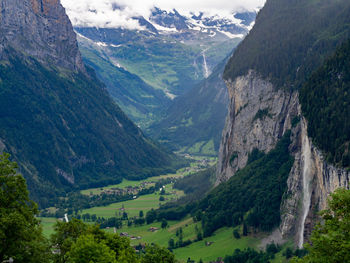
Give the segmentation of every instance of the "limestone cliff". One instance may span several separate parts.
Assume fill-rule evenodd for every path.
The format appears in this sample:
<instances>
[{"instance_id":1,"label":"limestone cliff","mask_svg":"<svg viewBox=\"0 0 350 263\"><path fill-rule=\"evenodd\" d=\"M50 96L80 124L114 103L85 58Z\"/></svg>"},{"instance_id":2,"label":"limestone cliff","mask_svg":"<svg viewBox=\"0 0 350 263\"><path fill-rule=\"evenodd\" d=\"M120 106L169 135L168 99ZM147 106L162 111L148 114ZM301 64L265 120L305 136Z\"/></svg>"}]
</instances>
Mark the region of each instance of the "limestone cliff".
<instances>
[{"instance_id":1,"label":"limestone cliff","mask_svg":"<svg viewBox=\"0 0 350 263\"><path fill-rule=\"evenodd\" d=\"M294 237L297 244L301 245L310 233L319 209L325 208L328 195L338 187L349 187L349 172L331 165L326 162L321 151L317 149L308 134L308 124L302 113L307 101L300 105L298 92L302 90L310 76L324 63L324 59L331 56L337 47L349 38L349 22L350 2L346 0L332 1L309 1L267 0L265 5L258 14L254 27L234 52L227 65L224 73L230 96L229 114L223 134L217 172L217 184L226 180L234 175L236 171L246 165L249 153L255 148L267 152L275 147L276 143L287 130L291 130L291 144L289 149L295 160L288 179L288 188L281 203L281 218L280 233L283 238ZM326 83L329 88L331 82L344 86L338 83L344 73L338 69L328 71L338 73ZM335 112L329 113L325 118L334 119L334 115L347 111L337 108ZM323 88L313 90L313 101L316 101ZM336 96L341 96L346 93L336 85L334 89L339 91ZM309 107L310 112L320 110L320 105ZM327 107L328 92L324 97L326 102L321 107ZM311 121L318 122L319 115ZM338 101L329 103L340 105Z\"/></svg>"},{"instance_id":2,"label":"limestone cliff","mask_svg":"<svg viewBox=\"0 0 350 263\"><path fill-rule=\"evenodd\" d=\"M6 54L5 49L10 47L26 55L32 56L47 65L60 67L75 71L85 71L81 58L76 39L71 23L62 6L59 0L0 0L0 57L6 60Z\"/></svg>"},{"instance_id":3,"label":"limestone cliff","mask_svg":"<svg viewBox=\"0 0 350 263\"><path fill-rule=\"evenodd\" d=\"M230 102L229 110L219 153L217 184L230 178L237 170L242 168L246 165L248 158L248 154L255 148L267 152L274 148L277 142L287 130L291 128L291 119L298 114L298 110L297 93L288 93L281 90L276 91L271 83L262 79L255 72L251 71L245 76L239 77L232 82L227 82L229 94Z\"/></svg>"},{"instance_id":4,"label":"limestone cliff","mask_svg":"<svg viewBox=\"0 0 350 263\"><path fill-rule=\"evenodd\" d=\"M229 112L223 134L219 155L219 159L217 171L217 184L227 180L234 175L237 170L242 168L246 165L249 153L255 148L267 152L274 148L279 140L287 130L292 130L291 136L292 142L289 150L296 160L290 172L288 182L288 188L281 205L281 224L279 230L281 238L293 238L300 247L309 236L317 215L317 211L325 208L328 195L339 187L349 188L349 179L350 173L342 169L334 167L325 161L322 154L312 143L307 134L307 121L302 117L297 91L287 92L282 89L278 89L270 82L261 78L255 71L250 71L247 75L238 77L233 81L226 81L230 97Z\"/></svg>"}]
</instances>

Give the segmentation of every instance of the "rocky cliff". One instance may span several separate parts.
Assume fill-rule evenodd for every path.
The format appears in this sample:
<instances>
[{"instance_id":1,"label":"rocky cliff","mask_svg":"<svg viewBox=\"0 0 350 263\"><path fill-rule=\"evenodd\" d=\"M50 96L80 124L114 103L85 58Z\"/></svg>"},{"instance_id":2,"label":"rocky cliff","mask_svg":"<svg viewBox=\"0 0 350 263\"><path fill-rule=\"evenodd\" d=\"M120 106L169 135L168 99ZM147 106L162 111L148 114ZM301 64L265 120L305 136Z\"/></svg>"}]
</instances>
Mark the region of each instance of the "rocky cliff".
<instances>
[{"instance_id":1,"label":"rocky cliff","mask_svg":"<svg viewBox=\"0 0 350 263\"><path fill-rule=\"evenodd\" d=\"M281 206L281 223L278 237L275 241L292 237L300 247L308 237L315 222L316 212L325 208L328 195L339 187L349 188L349 179L350 173L342 169L334 167L326 162L321 152L312 143L307 134L307 122L301 115L301 108L298 98L298 92L287 92L281 89L277 89L272 83L263 79L254 71L250 71L247 75L239 77L232 81L227 81L230 98L229 112L221 143L217 173L217 184L226 181L235 174L237 170L242 168L246 165L249 155L254 148L267 152L274 148L279 140L287 130L292 130L290 152L294 156L295 161L288 178L288 189L284 196Z\"/></svg>"},{"instance_id":2,"label":"rocky cliff","mask_svg":"<svg viewBox=\"0 0 350 263\"><path fill-rule=\"evenodd\" d=\"M27 55L32 56L47 65L52 65L76 71L85 71L76 40L76 36L73 30L71 23L62 6L59 0L2 0L0 3L1 16L0 14L0 56L6 59L6 52L3 52L8 46Z\"/></svg>"},{"instance_id":3,"label":"rocky cliff","mask_svg":"<svg viewBox=\"0 0 350 263\"><path fill-rule=\"evenodd\" d=\"M230 105L225 128L223 132L221 147L219 153L217 184L230 178L237 170L242 168L246 165L248 158L248 154L255 148L267 152L274 148L277 142L291 126L291 119L298 114L297 94L292 92L288 93L281 90L275 90L274 86L269 82L264 80L254 71L250 71L246 76L239 77L232 81L227 82L228 92L229 90Z\"/></svg>"},{"instance_id":4,"label":"rocky cliff","mask_svg":"<svg viewBox=\"0 0 350 263\"><path fill-rule=\"evenodd\" d=\"M281 224L279 229L280 239L293 237L299 246L307 239L316 220L318 210L325 208L328 195L338 187L349 187L349 172L325 162L324 153L315 146L316 140L311 139L307 121L303 116L306 107L311 112L323 113L323 126L328 125L331 120L337 119L345 125L334 124L325 130L336 131L334 136L327 140L332 146L338 138L346 137L339 127L346 126L347 120L342 114L346 115L345 105L348 104L342 71L331 69L324 72L324 79L319 74L313 83L320 88L309 89L313 96L303 91L308 79L335 51L350 36L349 23L350 2L345 0L333 1L309 1L267 0L265 6L258 14L254 28L238 47L226 66L224 75L230 96L229 112L220 147L216 184L226 181L247 164L248 157L254 148L267 152L274 148L281 137L287 130L291 130L291 144L289 149L295 160L288 179L288 189L281 204ZM326 137L320 130L325 127L313 129L318 139ZM314 104L309 107L310 101L298 101L303 97L313 98ZM316 102L320 93L325 101L321 106ZM331 100L331 96L345 99L340 102ZM329 93L325 94L322 84L329 88ZM321 124L319 115L312 120ZM324 149L329 161L327 148ZM327 72L337 72L332 75ZM342 143L346 145L346 139ZM325 81L319 83L320 79ZM339 90L339 94L334 92Z\"/></svg>"}]
</instances>

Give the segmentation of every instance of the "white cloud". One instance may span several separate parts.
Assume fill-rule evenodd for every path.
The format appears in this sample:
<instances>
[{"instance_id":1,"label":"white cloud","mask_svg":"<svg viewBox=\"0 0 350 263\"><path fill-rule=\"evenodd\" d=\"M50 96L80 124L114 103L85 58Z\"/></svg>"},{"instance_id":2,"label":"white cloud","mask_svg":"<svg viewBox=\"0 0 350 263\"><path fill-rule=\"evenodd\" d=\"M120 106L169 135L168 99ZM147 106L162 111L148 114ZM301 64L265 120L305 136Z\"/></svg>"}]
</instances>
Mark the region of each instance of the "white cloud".
<instances>
[{"instance_id":1,"label":"white cloud","mask_svg":"<svg viewBox=\"0 0 350 263\"><path fill-rule=\"evenodd\" d=\"M140 29L139 24L131 18L134 16L141 15L148 19L150 11L155 6L166 10L177 9L180 13L187 14L191 12L205 12L209 14L218 14L222 16L227 16L236 11L247 10L252 10L262 6L265 2L265 0L174 0L176 1L170 0L61 0L62 4L66 9L69 16L75 26L115 27L122 27L130 29ZM113 6L117 4L123 6L123 12L117 9L113 11Z\"/></svg>"}]
</instances>

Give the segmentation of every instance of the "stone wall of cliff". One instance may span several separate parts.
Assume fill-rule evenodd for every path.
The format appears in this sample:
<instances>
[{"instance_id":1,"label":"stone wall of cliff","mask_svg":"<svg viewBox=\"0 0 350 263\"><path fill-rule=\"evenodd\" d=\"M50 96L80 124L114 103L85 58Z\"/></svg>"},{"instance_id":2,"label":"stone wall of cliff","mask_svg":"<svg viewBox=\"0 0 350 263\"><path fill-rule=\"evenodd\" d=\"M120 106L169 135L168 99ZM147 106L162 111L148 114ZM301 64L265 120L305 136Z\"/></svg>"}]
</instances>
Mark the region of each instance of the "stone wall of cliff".
<instances>
[{"instance_id":1,"label":"stone wall of cliff","mask_svg":"<svg viewBox=\"0 0 350 263\"><path fill-rule=\"evenodd\" d=\"M59 67L75 71L85 71L85 70L78 47L76 36L71 23L64 9L59 0L2 0L0 3L0 57L6 60L6 52L4 52L9 46L17 51L35 58L46 65Z\"/></svg>"},{"instance_id":2,"label":"stone wall of cliff","mask_svg":"<svg viewBox=\"0 0 350 263\"><path fill-rule=\"evenodd\" d=\"M247 75L239 77L231 82L227 82L230 99L229 110L220 148L216 184L226 181L235 174L237 170L242 168L246 165L249 153L255 148L267 152L274 148L279 140L287 130L292 130L290 152L294 156L295 161L288 178L288 189L281 204L281 224L279 230L280 236L285 239L294 238L296 244L300 246L309 236L317 218L317 211L326 207L328 195L339 187L349 188L349 172L343 169L334 167L325 161L322 154L313 144L307 134L307 122L302 116L301 109L298 98L298 92L288 92L281 89L277 89L270 82L263 79L254 71L250 71Z\"/></svg>"}]
</instances>

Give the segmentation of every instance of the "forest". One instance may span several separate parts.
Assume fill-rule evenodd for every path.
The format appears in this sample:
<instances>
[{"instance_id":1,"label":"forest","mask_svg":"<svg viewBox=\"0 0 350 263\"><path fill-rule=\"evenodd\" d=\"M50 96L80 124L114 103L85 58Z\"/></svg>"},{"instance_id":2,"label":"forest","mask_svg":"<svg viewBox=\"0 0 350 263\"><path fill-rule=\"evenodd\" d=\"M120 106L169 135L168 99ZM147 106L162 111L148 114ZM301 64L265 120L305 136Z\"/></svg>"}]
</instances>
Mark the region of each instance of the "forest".
<instances>
[{"instance_id":1,"label":"forest","mask_svg":"<svg viewBox=\"0 0 350 263\"><path fill-rule=\"evenodd\" d=\"M318 147L325 152L325 155L328 162L344 167L350 167L350 73L350 41L348 41L338 48L334 55L329 58L319 69L314 72L310 78L305 84L300 91L300 100L302 107L303 114L308 119L308 133Z\"/></svg>"}]
</instances>

